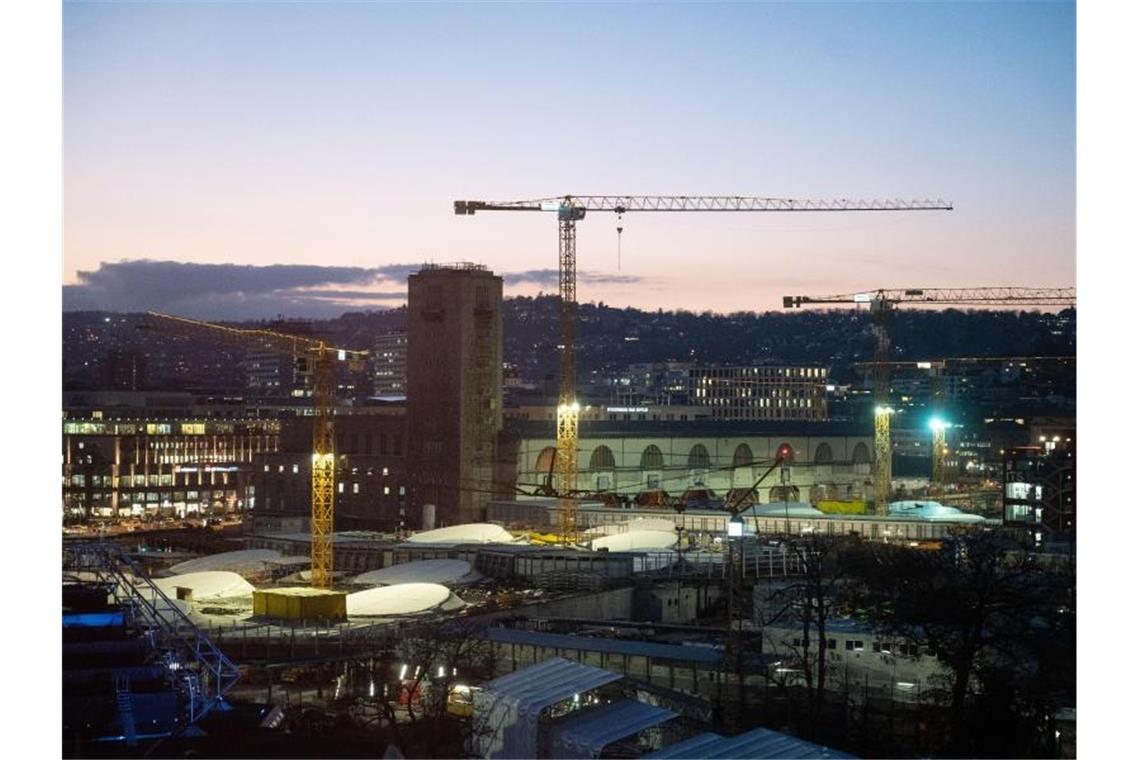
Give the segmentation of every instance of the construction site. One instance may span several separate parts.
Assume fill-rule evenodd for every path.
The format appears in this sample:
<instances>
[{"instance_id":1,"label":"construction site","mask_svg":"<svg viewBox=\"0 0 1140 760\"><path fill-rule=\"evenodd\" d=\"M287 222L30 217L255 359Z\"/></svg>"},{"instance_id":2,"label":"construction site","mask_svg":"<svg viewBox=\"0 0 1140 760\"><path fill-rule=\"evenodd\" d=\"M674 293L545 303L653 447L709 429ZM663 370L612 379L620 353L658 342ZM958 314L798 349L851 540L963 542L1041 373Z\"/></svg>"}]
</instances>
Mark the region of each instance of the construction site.
<instances>
[{"instance_id":1,"label":"construction site","mask_svg":"<svg viewBox=\"0 0 1140 760\"><path fill-rule=\"evenodd\" d=\"M546 212L557 218L560 303L558 398L552 428L511 456L520 462L506 487L497 469L501 442L501 280L477 265L428 266L409 280L409 367L407 427L410 508L396 532L338 529L336 508L346 462L338 448L337 373L368 356L312 337L242 329L152 312L144 327L175 338L211 341L301 359L311 377L306 516L253 507L239 528L209 534L174 530L64 540L64 752L73 756L191 749L204 753L256 744L271 754L305 754L337 732L339 753L395 751L413 756L552 757L838 757L929 752L950 728L937 696L947 668L919 642L887 639L842 598L837 567L867 547L884 545L915 554L940 554L967 535L1000 531L1003 520L939 502L946 426L932 421L931 484L923 499L892 499L889 317L903 305L1074 305L1074 290L1014 288L881 290L847 295L788 297L785 307L866 305L875 316L874 418L857 431L760 427L768 437L719 435L682 444L683 495L670 496L660 479L672 477L660 450L673 444L646 437L586 448L577 389L576 224L595 213L691 212L949 212L945 201L799 201L741 196L569 196L524 202L455 201L460 216L493 211ZM803 499L825 470L832 498ZM621 497L624 478L633 472L637 498ZM925 366L936 377L947 363L933 360ZM792 709L807 698L807 718Z\"/></svg>"}]
</instances>

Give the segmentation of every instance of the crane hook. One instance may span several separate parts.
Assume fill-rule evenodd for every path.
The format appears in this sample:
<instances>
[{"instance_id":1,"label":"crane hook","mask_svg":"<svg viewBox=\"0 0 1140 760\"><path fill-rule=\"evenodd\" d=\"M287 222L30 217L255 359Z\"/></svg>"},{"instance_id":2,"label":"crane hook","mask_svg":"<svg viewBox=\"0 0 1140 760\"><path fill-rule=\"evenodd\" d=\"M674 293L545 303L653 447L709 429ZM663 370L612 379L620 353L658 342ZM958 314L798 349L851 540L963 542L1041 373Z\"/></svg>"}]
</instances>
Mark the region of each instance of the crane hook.
<instances>
[{"instance_id":1,"label":"crane hook","mask_svg":"<svg viewBox=\"0 0 1140 760\"><path fill-rule=\"evenodd\" d=\"M621 225L622 215L620 210L618 213L618 226L616 227L617 235L617 253L618 269L620 272L621 266L621 237L624 227Z\"/></svg>"}]
</instances>

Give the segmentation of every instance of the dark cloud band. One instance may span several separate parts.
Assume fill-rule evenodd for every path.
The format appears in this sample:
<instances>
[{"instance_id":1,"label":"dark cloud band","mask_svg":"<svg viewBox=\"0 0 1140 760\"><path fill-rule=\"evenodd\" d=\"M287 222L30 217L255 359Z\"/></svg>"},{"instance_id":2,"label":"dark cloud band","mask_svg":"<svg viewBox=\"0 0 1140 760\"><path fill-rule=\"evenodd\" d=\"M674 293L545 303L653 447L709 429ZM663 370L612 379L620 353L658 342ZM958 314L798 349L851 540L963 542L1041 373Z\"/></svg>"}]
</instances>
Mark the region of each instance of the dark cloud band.
<instances>
[{"instance_id":1,"label":"dark cloud band","mask_svg":"<svg viewBox=\"0 0 1140 760\"><path fill-rule=\"evenodd\" d=\"M199 318L242 319L280 315L320 317L336 316L348 309L398 305L406 299L406 290L391 290L391 283L402 282L422 267L418 264L393 264L374 267L353 267L306 265L269 265L207 264L140 259L101 264L97 270L78 272L79 284L63 286L64 310L166 311ZM540 269L501 273L506 285L557 286L558 270ZM579 281L592 284L634 284L641 280L634 276L579 272ZM369 290L367 286L388 283L387 290Z\"/></svg>"}]
</instances>

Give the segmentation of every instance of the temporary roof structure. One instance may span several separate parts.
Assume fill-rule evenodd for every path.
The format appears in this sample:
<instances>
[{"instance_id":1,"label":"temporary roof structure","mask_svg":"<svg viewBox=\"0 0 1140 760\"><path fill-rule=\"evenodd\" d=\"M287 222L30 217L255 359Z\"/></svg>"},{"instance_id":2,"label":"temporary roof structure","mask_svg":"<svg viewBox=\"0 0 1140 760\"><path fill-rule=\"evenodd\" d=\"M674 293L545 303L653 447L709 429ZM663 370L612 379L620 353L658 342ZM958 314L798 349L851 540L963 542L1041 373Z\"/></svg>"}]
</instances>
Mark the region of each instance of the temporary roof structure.
<instances>
[{"instance_id":1,"label":"temporary roof structure","mask_svg":"<svg viewBox=\"0 0 1140 760\"><path fill-rule=\"evenodd\" d=\"M611 743L677 717L675 712L653 705L627 699L600 706L579 710L552 730L550 756L554 758L595 758L600 756L604 748Z\"/></svg>"},{"instance_id":2,"label":"temporary roof structure","mask_svg":"<svg viewBox=\"0 0 1140 760\"><path fill-rule=\"evenodd\" d=\"M408 543L421 544L474 544L513 543L516 539L501 526L489 523L469 523L430 530L415 534L408 538Z\"/></svg>"},{"instance_id":3,"label":"temporary roof structure","mask_svg":"<svg viewBox=\"0 0 1140 760\"><path fill-rule=\"evenodd\" d=\"M481 727L476 737L480 756L488 758L529 758L537 756L538 719L544 709L582 693L621 679L621 674L572 662L561 658L553 658L517 671L490 682L474 694L475 725Z\"/></svg>"},{"instance_id":4,"label":"temporary roof structure","mask_svg":"<svg viewBox=\"0 0 1140 760\"><path fill-rule=\"evenodd\" d=\"M675 532L669 532L653 530L637 530L596 539L590 543L593 550L607 549L611 551L638 551L669 550L677 548L678 538Z\"/></svg>"},{"instance_id":5,"label":"temporary roof structure","mask_svg":"<svg viewBox=\"0 0 1140 760\"><path fill-rule=\"evenodd\" d=\"M473 581L478 577L472 574L472 566L468 561L457 559L432 559L393 565L382 569L370 571L356 576L350 582L354 584L370 586L403 584L416 582L454 585Z\"/></svg>"},{"instance_id":6,"label":"temporary roof structure","mask_svg":"<svg viewBox=\"0 0 1140 760\"><path fill-rule=\"evenodd\" d=\"M279 559L281 555L280 551L265 549L251 549L219 553L186 561L175 565L168 569L171 574L179 574L209 571L228 571L246 575L257 574L265 571L265 562Z\"/></svg>"},{"instance_id":7,"label":"temporary roof structure","mask_svg":"<svg viewBox=\"0 0 1140 760\"><path fill-rule=\"evenodd\" d=\"M194 600L228 598L250 595L255 588L237 573L226 571L204 571L200 572L181 574L167 578L156 578L153 582L167 597L176 598L178 588L190 588Z\"/></svg>"},{"instance_id":8,"label":"temporary roof structure","mask_svg":"<svg viewBox=\"0 0 1140 760\"><path fill-rule=\"evenodd\" d=\"M449 589L442 585L431 583L407 583L394 586L378 587L349 594L346 598L346 611L349 616L389 616L417 614L436 608L448 601L452 595Z\"/></svg>"},{"instance_id":9,"label":"temporary roof structure","mask_svg":"<svg viewBox=\"0 0 1140 760\"><path fill-rule=\"evenodd\" d=\"M645 756L645 758L731 758L743 760L794 760L812 758L830 759L835 758L853 758L854 756L768 729L759 728L733 737L727 737L714 733L703 733Z\"/></svg>"}]
</instances>

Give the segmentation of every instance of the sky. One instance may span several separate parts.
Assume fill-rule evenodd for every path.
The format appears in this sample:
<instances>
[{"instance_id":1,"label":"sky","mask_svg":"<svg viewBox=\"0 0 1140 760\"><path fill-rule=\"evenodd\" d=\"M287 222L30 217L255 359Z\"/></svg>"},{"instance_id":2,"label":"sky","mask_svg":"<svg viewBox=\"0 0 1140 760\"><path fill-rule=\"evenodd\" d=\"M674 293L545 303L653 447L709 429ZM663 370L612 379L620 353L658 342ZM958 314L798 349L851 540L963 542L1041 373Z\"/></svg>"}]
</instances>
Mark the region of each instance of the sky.
<instances>
[{"instance_id":1,"label":"sky","mask_svg":"<svg viewBox=\"0 0 1140 760\"><path fill-rule=\"evenodd\" d=\"M425 262L474 261L504 276L507 295L557 292L557 223L551 214L494 213L454 216L453 200L514 200L574 194L756 195L789 198L941 198L954 202L953 212L805 214L626 214L620 247L613 214L591 213L578 225L579 300L619 306L729 312L779 309L782 295L843 293L883 287L1070 286L1075 284L1075 11L1073 3L430 4L293 2L64 3L64 309L158 309L207 318L324 316L403 303L407 273Z\"/></svg>"}]
</instances>

